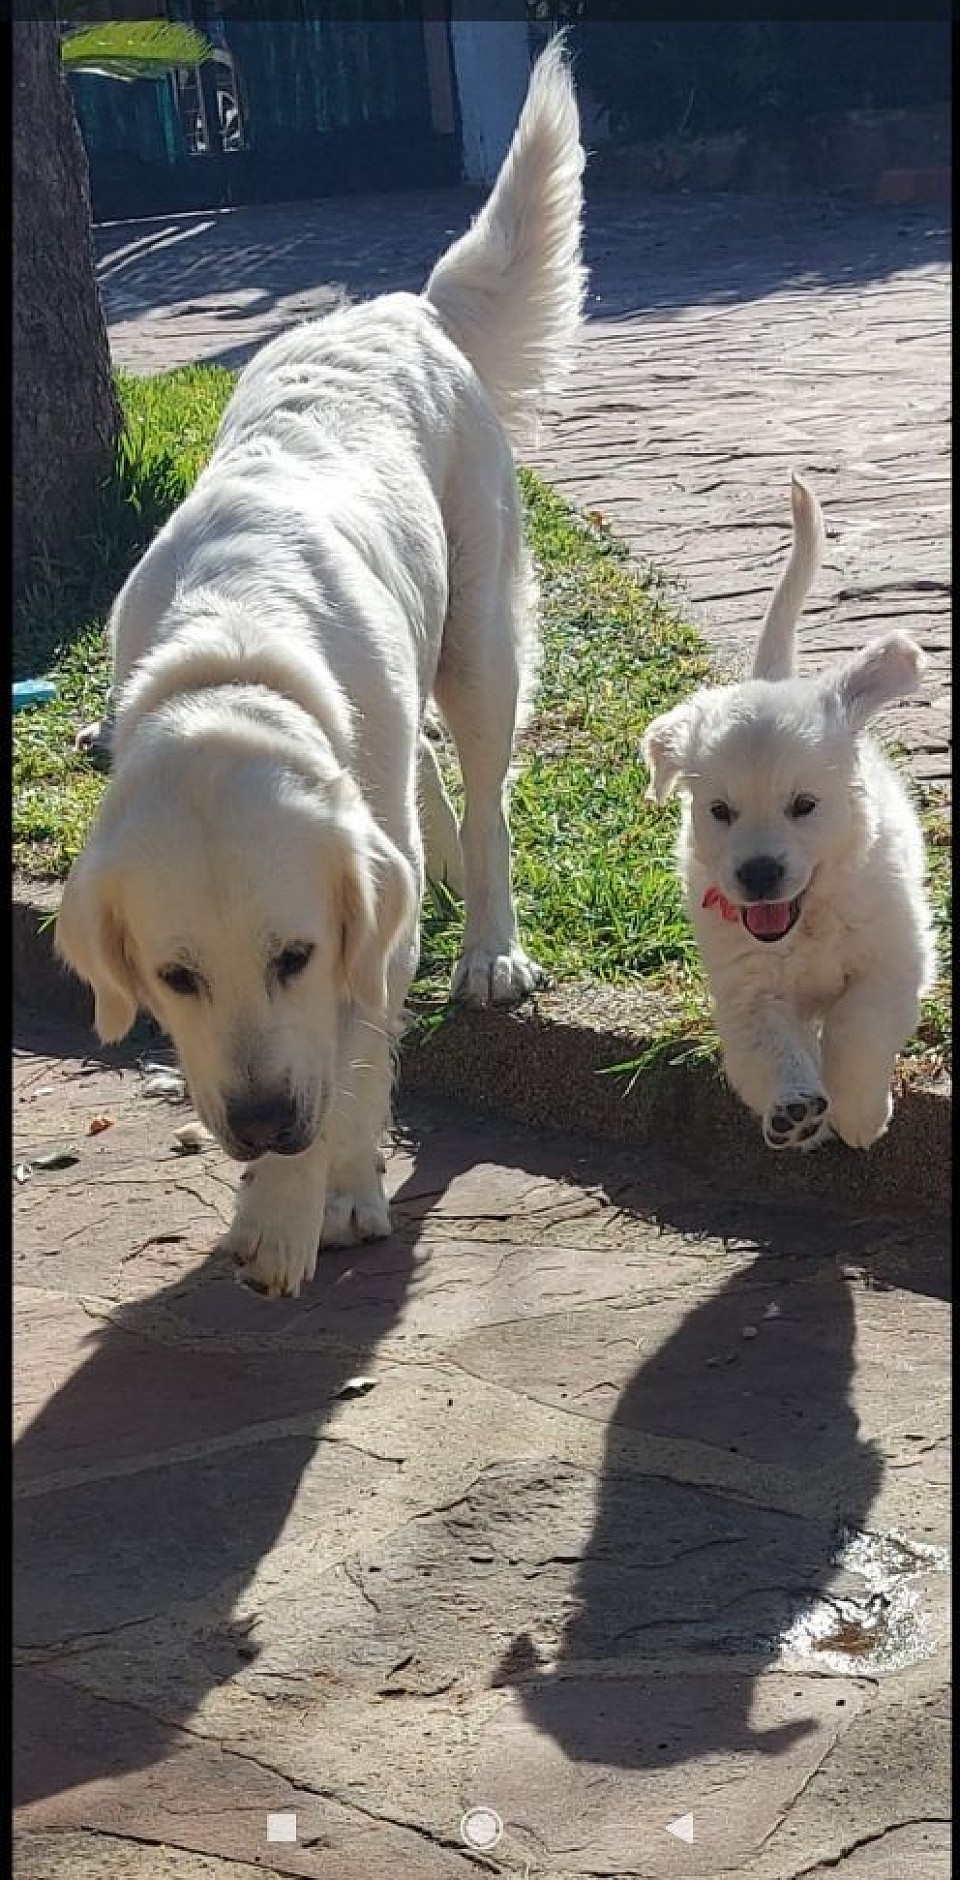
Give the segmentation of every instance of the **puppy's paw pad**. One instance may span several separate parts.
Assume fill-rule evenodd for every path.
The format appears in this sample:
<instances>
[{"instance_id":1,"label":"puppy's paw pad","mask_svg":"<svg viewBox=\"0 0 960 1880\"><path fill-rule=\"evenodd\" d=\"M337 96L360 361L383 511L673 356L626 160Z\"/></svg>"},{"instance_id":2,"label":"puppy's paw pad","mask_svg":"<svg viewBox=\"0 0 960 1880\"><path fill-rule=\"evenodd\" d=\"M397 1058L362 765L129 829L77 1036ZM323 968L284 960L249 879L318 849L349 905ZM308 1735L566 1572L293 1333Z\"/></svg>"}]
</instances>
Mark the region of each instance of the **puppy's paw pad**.
<instances>
[{"instance_id":1,"label":"puppy's paw pad","mask_svg":"<svg viewBox=\"0 0 960 1880\"><path fill-rule=\"evenodd\" d=\"M451 997L471 1007L517 1004L538 988L544 988L550 983L548 975L517 946L501 952L480 947L466 949L459 962L453 977Z\"/></svg>"},{"instance_id":2,"label":"puppy's paw pad","mask_svg":"<svg viewBox=\"0 0 960 1880\"><path fill-rule=\"evenodd\" d=\"M809 1150L819 1145L829 1132L828 1114L830 1100L821 1092L791 1092L789 1097L781 1098L768 1109L763 1118L763 1135L768 1147L775 1150L792 1149Z\"/></svg>"},{"instance_id":3,"label":"puppy's paw pad","mask_svg":"<svg viewBox=\"0 0 960 1880\"><path fill-rule=\"evenodd\" d=\"M363 1186L328 1191L320 1243L325 1247L343 1247L388 1237L393 1230L387 1201L378 1182L376 1188Z\"/></svg>"}]
</instances>

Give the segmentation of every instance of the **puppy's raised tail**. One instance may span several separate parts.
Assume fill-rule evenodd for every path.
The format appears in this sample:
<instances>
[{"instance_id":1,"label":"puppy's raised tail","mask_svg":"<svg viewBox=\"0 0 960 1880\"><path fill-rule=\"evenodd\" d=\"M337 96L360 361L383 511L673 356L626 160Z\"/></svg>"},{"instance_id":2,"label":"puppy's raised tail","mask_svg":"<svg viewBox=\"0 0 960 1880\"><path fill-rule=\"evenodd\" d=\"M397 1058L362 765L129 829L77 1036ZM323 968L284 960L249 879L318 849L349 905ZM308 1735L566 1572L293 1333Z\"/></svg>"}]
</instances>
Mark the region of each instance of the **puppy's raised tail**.
<instances>
[{"instance_id":1,"label":"puppy's raised tail","mask_svg":"<svg viewBox=\"0 0 960 1880\"><path fill-rule=\"evenodd\" d=\"M825 543L825 533L821 508L813 491L794 473L791 479L791 504L793 523L793 542L789 560L774 593L760 633L753 664L753 677L770 680L790 679L796 671L796 624L807 596L821 565Z\"/></svg>"},{"instance_id":2,"label":"puppy's raised tail","mask_svg":"<svg viewBox=\"0 0 960 1880\"><path fill-rule=\"evenodd\" d=\"M536 63L517 129L487 202L468 230L437 262L424 291L446 330L482 379L507 434L517 443L527 433L544 393L553 388L567 367L580 322L586 276L581 261L582 172L584 165L577 107L562 39L554 38Z\"/></svg>"}]
</instances>

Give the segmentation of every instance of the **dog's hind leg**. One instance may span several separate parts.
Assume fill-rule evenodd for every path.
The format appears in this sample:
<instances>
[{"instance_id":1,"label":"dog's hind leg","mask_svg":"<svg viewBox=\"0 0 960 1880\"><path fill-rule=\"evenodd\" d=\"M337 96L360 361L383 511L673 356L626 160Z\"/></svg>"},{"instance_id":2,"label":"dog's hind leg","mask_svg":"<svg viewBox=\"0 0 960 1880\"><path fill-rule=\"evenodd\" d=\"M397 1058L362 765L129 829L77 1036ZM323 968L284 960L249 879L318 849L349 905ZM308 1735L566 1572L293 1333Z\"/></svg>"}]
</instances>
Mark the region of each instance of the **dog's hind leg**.
<instances>
[{"instance_id":1,"label":"dog's hind leg","mask_svg":"<svg viewBox=\"0 0 960 1880\"><path fill-rule=\"evenodd\" d=\"M463 864L456 815L445 788L433 742L424 732L420 737L418 771L421 823L426 862L426 875L431 882L443 882L462 899L464 888Z\"/></svg>"},{"instance_id":2,"label":"dog's hind leg","mask_svg":"<svg viewBox=\"0 0 960 1880\"><path fill-rule=\"evenodd\" d=\"M533 644L530 616L533 586L530 570L519 548L519 519L516 515L516 538L508 547L507 569L489 571L455 591L434 690L456 744L464 786L464 811L459 834L464 866L465 928L462 954L453 978L453 996L475 1006L516 1003L546 979L520 945L511 882L511 845L507 811L507 781L518 715L528 690Z\"/></svg>"}]
</instances>

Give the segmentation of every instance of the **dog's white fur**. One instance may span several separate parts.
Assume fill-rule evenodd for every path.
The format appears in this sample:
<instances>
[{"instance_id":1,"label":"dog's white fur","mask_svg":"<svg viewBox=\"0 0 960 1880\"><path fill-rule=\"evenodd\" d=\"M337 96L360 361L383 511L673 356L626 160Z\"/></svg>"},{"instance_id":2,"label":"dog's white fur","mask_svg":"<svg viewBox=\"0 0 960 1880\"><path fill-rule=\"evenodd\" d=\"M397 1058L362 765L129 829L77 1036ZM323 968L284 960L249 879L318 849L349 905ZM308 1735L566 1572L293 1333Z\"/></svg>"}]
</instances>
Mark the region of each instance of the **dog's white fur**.
<instances>
[{"instance_id":1,"label":"dog's white fur","mask_svg":"<svg viewBox=\"0 0 960 1880\"><path fill-rule=\"evenodd\" d=\"M661 803L676 786L683 802L677 855L690 917L709 978L728 1079L745 1103L762 1117L765 1138L772 1148L813 1147L831 1131L852 1147L865 1148L885 1131L892 1111L891 1082L899 1050L917 1023L920 998L933 979L935 963L919 820L900 779L863 728L880 708L916 689L922 665L921 649L902 631L892 632L837 668L810 680L795 677L795 623L822 559L824 532L819 503L796 476L791 487L794 539L790 558L763 624L750 681L699 692L649 725L641 747L652 777L648 794ZM751 937L739 913L752 898L737 871L756 857L770 858L783 867L776 902L801 901L800 918L782 938L767 943ZM733 812L733 821L717 821L716 807ZM731 905L725 916L712 888Z\"/></svg>"},{"instance_id":2,"label":"dog's white fur","mask_svg":"<svg viewBox=\"0 0 960 1880\"><path fill-rule=\"evenodd\" d=\"M467 917L454 990L474 1005L522 998L540 978L519 944L511 888L505 786L518 712L529 697L536 664L533 573L525 550L512 443L567 363L580 321L584 280L580 257L583 158L574 93L559 40L539 59L511 148L485 209L437 264L422 295L391 294L302 326L265 347L239 379L207 469L125 584L111 616L115 683L114 774L96 829L65 887L56 935L61 956L93 986L100 1037L119 1040L144 1006L172 1035L198 1111L230 1154L250 1161L227 1245L263 1290L296 1294L315 1269L318 1240L335 1245L390 1232L378 1150L389 1111L392 1048L416 960L424 862L418 811L419 764L431 874L457 877L462 856ZM433 696L456 742L466 798L459 834L423 724Z\"/></svg>"}]
</instances>

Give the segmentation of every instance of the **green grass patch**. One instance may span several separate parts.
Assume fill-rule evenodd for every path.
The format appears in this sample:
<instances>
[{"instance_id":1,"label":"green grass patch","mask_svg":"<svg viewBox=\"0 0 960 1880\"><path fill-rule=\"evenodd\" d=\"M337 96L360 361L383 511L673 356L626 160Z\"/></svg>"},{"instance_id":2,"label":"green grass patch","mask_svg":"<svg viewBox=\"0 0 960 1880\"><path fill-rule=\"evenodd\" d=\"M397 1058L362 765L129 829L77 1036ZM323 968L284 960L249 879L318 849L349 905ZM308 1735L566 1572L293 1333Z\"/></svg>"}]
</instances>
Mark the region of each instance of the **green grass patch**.
<instances>
[{"instance_id":1,"label":"green grass patch","mask_svg":"<svg viewBox=\"0 0 960 1880\"><path fill-rule=\"evenodd\" d=\"M66 647L102 622L121 582L168 516L189 490L206 458L236 376L217 366L189 366L149 380L118 373L116 382L126 422L113 473L100 491L89 528L65 546L63 558L40 564L32 588L18 608L14 649L14 678L35 677L57 668Z\"/></svg>"},{"instance_id":2,"label":"green grass patch","mask_svg":"<svg viewBox=\"0 0 960 1880\"><path fill-rule=\"evenodd\" d=\"M636 569L600 517L579 515L531 472L520 474L527 527L540 578L543 663L536 709L520 742L512 800L516 892L524 942L556 978L651 984L668 993L674 1016L643 1058L617 1069L627 1080L665 1057L716 1056L702 975L672 865L677 805L662 810L644 800L646 776L639 758L640 737L650 718L673 705L711 675L706 649L657 571ZM56 701L14 719L14 855L20 871L35 877L61 879L82 845L106 782L73 748L77 729L103 714L109 675L103 628L106 611L121 581L204 464L234 380L223 368L196 366L143 381L122 375L118 385L128 425L113 480L103 493L97 524L71 567L45 568L17 624L18 676L49 672L59 683ZM933 796L923 796L932 892L941 942L943 974L905 1056L926 1071L946 1061L949 1037L950 842L948 825ZM450 895L435 889L424 909L422 963L412 1002L424 1032L443 1020L450 971L459 947L462 913ZM456 767L448 751L444 761L456 794Z\"/></svg>"},{"instance_id":3,"label":"green grass patch","mask_svg":"<svg viewBox=\"0 0 960 1880\"><path fill-rule=\"evenodd\" d=\"M118 373L117 384L126 422L113 476L100 493L94 523L68 562L45 564L17 616L14 676L52 676L58 684L57 699L48 706L16 716L13 729L14 861L23 873L49 879L62 879L80 849L104 789L104 779L73 748L78 729L103 715L109 683L109 661L104 632L106 615L120 585L160 527L189 490L208 456L236 376L219 366L189 366L148 380Z\"/></svg>"}]
</instances>

